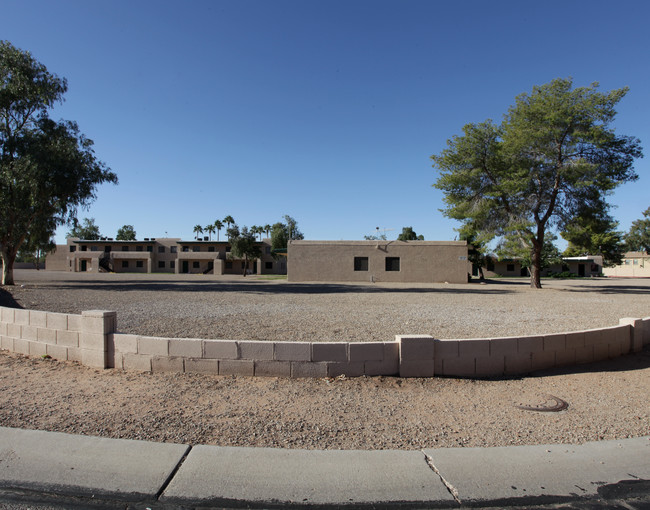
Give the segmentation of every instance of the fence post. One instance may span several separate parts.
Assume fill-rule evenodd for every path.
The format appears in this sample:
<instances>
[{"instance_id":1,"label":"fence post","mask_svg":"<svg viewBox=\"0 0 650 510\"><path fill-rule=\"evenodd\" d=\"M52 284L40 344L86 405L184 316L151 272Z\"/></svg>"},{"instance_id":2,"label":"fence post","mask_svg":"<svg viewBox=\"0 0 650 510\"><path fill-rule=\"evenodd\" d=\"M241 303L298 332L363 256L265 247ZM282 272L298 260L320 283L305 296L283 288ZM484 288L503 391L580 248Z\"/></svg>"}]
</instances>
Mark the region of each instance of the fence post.
<instances>
[{"instance_id":1,"label":"fence post","mask_svg":"<svg viewBox=\"0 0 650 510\"><path fill-rule=\"evenodd\" d=\"M109 345L112 340L112 335L116 331L117 313L114 311L92 310L82 312L82 324L79 342L81 353L81 361L83 365L96 368L107 368L109 365Z\"/></svg>"}]
</instances>

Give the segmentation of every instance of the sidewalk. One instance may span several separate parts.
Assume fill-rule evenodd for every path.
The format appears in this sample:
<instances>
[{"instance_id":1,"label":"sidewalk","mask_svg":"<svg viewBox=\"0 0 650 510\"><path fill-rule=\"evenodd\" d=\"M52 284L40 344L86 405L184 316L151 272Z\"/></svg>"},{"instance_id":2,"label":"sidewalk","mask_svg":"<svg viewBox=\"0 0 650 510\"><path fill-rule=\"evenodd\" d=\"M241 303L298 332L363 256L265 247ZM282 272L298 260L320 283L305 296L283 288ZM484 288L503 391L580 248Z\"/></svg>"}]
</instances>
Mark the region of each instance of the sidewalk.
<instances>
[{"instance_id":1,"label":"sidewalk","mask_svg":"<svg viewBox=\"0 0 650 510\"><path fill-rule=\"evenodd\" d=\"M0 427L0 490L33 495L91 498L110 502L137 503L154 508L165 508L201 506L278 508L283 507L401 507L520 506L588 500L598 502L647 493L650 487L650 437L572 445L520 446L496 448L459 448L416 451L390 451L296 450L179 445L92 437Z\"/></svg>"}]
</instances>

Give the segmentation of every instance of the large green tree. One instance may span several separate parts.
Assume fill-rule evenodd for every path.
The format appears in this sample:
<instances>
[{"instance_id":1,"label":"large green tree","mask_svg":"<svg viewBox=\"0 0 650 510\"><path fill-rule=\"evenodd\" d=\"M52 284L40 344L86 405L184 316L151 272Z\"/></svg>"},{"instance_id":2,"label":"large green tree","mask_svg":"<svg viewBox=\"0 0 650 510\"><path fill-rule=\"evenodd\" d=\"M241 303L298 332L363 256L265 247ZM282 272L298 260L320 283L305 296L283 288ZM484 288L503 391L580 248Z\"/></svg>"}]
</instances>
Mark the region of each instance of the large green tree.
<instances>
[{"instance_id":1,"label":"large green tree","mask_svg":"<svg viewBox=\"0 0 650 510\"><path fill-rule=\"evenodd\" d=\"M304 239L304 234L299 230L296 219L288 215L284 215L285 223L279 222L272 225L271 230L271 246L273 250L286 249L290 240L300 240Z\"/></svg>"},{"instance_id":2,"label":"large green tree","mask_svg":"<svg viewBox=\"0 0 650 510\"><path fill-rule=\"evenodd\" d=\"M80 133L76 123L68 121L53 121L48 116L48 112L56 102L61 101L67 89L66 80L51 73L28 52L20 50L7 41L0 41L0 254L3 264L2 285L14 285L13 266L17 252L28 238L33 243L41 244L53 236L56 227L72 220L79 206L87 206L95 197L97 186L105 182L117 182L117 176L95 157L92 141Z\"/></svg>"},{"instance_id":3,"label":"large green tree","mask_svg":"<svg viewBox=\"0 0 650 510\"><path fill-rule=\"evenodd\" d=\"M626 246L629 251L645 251L646 253L650 253L650 207L643 212L644 218L633 222L629 231L625 237Z\"/></svg>"},{"instance_id":4,"label":"large green tree","mask_svg":"<svg viewBox=\"0 0 650 510\"><path fill-rule=\"evenodd\" d=\"M446 149L431 157L440 174L434 186L443 191L446 207L443 211L447 217L474 224L478 230L497 236L515 236L531 254L531 287L541 288L542 252L547 232L554 229L563 230L585 204L595 209L618 184L637 179L633 166L634 159L642 156L640 143L636 138L617 135L611 125L616 113L615 106L626 95L627 87L602 94L595 83L587 87L573 88L572 79L556 79L517 97L499 126L489 120L479 124L468 124L463 127L463 134L448 140Z\"/></svg>"},{"instance_id":5,"label":"large green tree","mask_svg":"<svg viewBox=\"0 0 650 510\"><path fill-rule=\"evenodd\" d=\"M99 240L101 237L100 229L95 223L95 218L84 218L80 223L75 217L72 221L72 229L67 233L66 237L71 238L78 238L84 240Z\"/></svg>"},{"instance_id":6,"label":"large green tree","mask_svg":"<svg viewBox=\"0 0 650 510\"><path fill-rule=\"evenodd\" d=\"M117 230L116 240L127 241L136 241L136 231L132 225L124 225Z\"/></svg>"},{"instance_id":7,"label":"large green tree","mask_svg":"<svg viewBox=\"0 0 650 510\"><path fill-rule=\"evenodd\" d=\"M245 278L248 267L248 264L250 260L254 261L261 256L261 250L259 244L256 240L256 234L245 226L240 230L235 223L233 226L228 229L231 248L230 257L244 259L243 275Z\"/></svg>"},{"instance_id":8,"label":"large green tree","mask_svg":"<svg viewBox=\"0 0 650 510\"><path fill-rule=\"evenodd\" d=\"M424 235L417 235L413 228L409 226L410 227L403 227L402 232L398 235L397 240L403 241L418 240L424 240Z\"/></svg>"}]
</instances>

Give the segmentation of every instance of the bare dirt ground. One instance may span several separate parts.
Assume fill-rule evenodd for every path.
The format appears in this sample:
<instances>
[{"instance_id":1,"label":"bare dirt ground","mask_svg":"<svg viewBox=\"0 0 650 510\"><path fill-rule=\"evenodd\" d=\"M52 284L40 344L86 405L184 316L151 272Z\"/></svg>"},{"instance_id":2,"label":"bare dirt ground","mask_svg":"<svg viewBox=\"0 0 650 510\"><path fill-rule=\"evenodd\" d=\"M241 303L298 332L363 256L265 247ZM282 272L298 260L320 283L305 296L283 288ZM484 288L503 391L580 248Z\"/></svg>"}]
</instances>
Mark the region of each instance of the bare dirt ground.
<instances>
[{"instance_id":1,"label":"bare dirt ground","mask_svg":"<svg viewBox=\"0 0 650 510\"><path fill-rule=\"evenodd\" d=\"M332 449L414 449L434 447L569 443L650 435L650 348L642 352L610 361L516 378L482 380L377 378L291 379L204 376L191 374L151 374L92 369L75 364L0 352L0 425L92 435L195 444ZM155 276L106 280L40 272L20 272L16 288L0 289L0 304L74 313L88 309L117 309L121 330L125 330L123 314L135 307L138 311L126 323L127 331L157 335L136 322L137 317L149 318L150 323L175 324L176 315L164 320L173 300L190 315L187 325L229 304L229 314L244 316L226 321L233 335L209 334L210 338L248 338L265 316L250 311L271 300L278 309L299 305L315 314L307 322L281 312L268 322L281 328L265 328L266 339L275 339L286 330L299 330L294 339L312 338L312 332L321 332L317 339L349 338L358 339L392 339L382 328L373 329L374 322L389 314L399 333L407 333L402 312L414 307L425 314L418 319L444 325L450 317L426 318L447 313L450 299L463 308L462 324L451 327L449 337L496 335L503 331L519 334L545 325L544 317L568 317L555 331L616 324L620 316L650 316L650 281L589 281L551 282L543 291L530 291L524 281L504 281L483 286L335 286L297 286L281 281L175 281ZM327 317L351 308L348 316L362 316L362 321L349 320L347 336L322 331L343 319ZM549 394L568 402L568 408L557 413L521 410L518 405L541 407L553 403ZM502 317L511 328L494 324ZM507 314L518 316L516 320L505 320ZM292 323L283 325L280 316Z\"/></svg>"}]
</instances>

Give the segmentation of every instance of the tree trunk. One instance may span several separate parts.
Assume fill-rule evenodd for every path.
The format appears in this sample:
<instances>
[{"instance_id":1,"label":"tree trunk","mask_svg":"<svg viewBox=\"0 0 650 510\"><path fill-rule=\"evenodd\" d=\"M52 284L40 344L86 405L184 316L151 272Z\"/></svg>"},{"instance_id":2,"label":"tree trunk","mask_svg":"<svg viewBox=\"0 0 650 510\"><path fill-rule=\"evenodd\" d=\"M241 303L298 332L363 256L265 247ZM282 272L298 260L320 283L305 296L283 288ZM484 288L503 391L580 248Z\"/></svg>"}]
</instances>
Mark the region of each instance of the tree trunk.
<instances>
[{"instance_id":1,"label":"tree trunk","mask_svg":"<svg viewBox=\"0 0 650 510\"><path fill-rule=\"evenodd\" d=\"M246 277L247 268L248 264L248 260L246 255L244 261L245 261L244 265L243 276Z\"/></svg>"},{"instance_id":2,"label":"tree trunk","mask_svg":"<svg viewBox=\"0 0 650 510\"><path fill-rule=\"evenodd\" d=\"M14 263L16 256L17 251L8 249L3 249L0 253L1 258L3 266L2 277L2 285L15 285L14 281L13 270Z\"/></svg>"},{"instance_id":3,"label":"tree trunk","mask_svg":"<svg viewBox=\"0 0 650 510\"><path fill-rule=\"evenodd\" d=\"M531 278L530 283L531 288L540 289L542 288L541 281L541 267L542 257L543 235L541 242L538 237L533 243L531 262L531 265L529 269Z\"/></svg>"}]
</instances>

